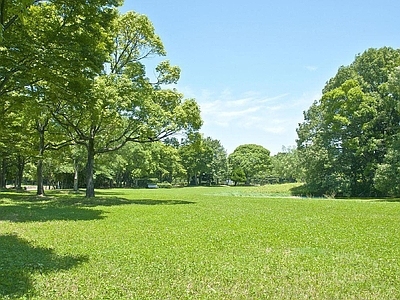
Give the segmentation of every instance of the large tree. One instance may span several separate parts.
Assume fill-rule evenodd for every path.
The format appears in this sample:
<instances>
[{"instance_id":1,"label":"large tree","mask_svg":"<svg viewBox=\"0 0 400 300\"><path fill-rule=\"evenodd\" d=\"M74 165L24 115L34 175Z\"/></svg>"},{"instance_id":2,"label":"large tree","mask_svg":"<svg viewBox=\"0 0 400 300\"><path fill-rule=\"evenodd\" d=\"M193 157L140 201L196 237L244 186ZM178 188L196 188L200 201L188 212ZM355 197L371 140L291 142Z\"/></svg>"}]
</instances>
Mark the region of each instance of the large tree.
<instances>
[{"instance_id":1,"label":"large tree","mask_svg":"<svg viewBox=\"0 0 400 300\"><path fill-rule=\"evenodd\" d=\"M302 163L305 169L305 179L310 193L321 194L327 193L351 196L369 196L376 195L377 191L374 186L374 178L378 165L382 163L386 154L393 144L393 136L399 132L399 114L397 109L399 98L389 88L389 79L400 64L400 51L389 48L370 49L357 56L354 62L349 66L341 67L335 77L328 81L324 89L322 98L314 103L304 115L306 120L298 127L298 146Z\"/></svg>"},{"instance_id":2,"label":"large tree","mask_svg":"<svg viewBox=\"0 0 400 300\"><path fill-rule=\"evenodd\" d=\"M181 130L196 130L200 128L201 123L199 108L193 99L183 99L183 95L174 89L166 89L166 85L176 83L180 75L180 69L171 65L166 61L160 63L156 68L157 80L153 82L147 77L144 63L144 59L153 56L162 56L166 54L160 38L156 35L152 24L147 17L133 12L129 12L116 18L113 30L110 34L113 38L114 44L110 57L110 63L105 65L104 73L94 79L92 86L83 94L76 94L62 102L53 116L59 124L63 126L73 140L87 149L87 184L86 197L94 197L94 185L93 176L95 156L100 154L117 150L129 142L137 142L142 143L156 141L169 136Z\"/></svg>"},{"instance_id":3,"label":"large tree","mask_svg":"<svg viewBox=\"0 0 400 300\"><path fill-rule=\"evenodd\" d=\"M28 112L27 116L31 119L33 134L37 136L38 159L37 163L38 195L44 194L42 175L44 152L51 144L54 149L55 140L49 140L49 128L52 124L52 114L58 107L60 98L68 98L72 94L82 93L89 88L93 78L101 72L112 46L112 40L109 34L113 18L117 15L114 6L122 2L111 0L99 0L88 2L83 0L71 1L56 0L42 1L10 1L2 0L0 4L1 41L0 54L2 63L0 67L0 106L3 120L7 120L7 115ZM52 135L58 139L58 147L63 144L68 144L58 135ZM11 125L3 122L4 127Z\"/></svg>"}]
</instances>

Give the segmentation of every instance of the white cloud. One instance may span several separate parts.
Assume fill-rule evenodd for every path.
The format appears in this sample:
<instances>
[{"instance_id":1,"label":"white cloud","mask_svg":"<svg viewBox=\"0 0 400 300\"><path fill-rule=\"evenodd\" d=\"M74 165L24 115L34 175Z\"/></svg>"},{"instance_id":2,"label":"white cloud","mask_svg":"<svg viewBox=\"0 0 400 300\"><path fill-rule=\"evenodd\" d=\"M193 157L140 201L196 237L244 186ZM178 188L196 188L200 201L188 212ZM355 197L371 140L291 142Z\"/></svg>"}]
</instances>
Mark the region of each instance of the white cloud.
<instances>
[{"instance_id":1,"label":"white cloud","mask_svg":"<svg viewBox=\"0 0 400 300\"><path fill-rule=\"evenodd\" d=\"M308 71L309 71L313 72L317 70L318 68L318 67L310 65L305 67Z\"/></svg>"},{"instance_id":2,"label":"white cloud","mask_svg":"<svg viewBox=\"0 0 400 300\"><path fill-rule=\"evenodd\" d=\"M293 146L297 137L296 130L298 123L302 122L303 118L303 111L309 108L313 101L320 98L321 93L305 93L299 96L295 96L288 93L270 97L252 91L244 93L235 96L229 89L225 89L218 94L213 93L207 90L203 90L196 95L191 93L190 96L195 98L200 106L202 118L204 122L201 132L205 135L220 140L230 154L238 145L249 143L261 144L273 153L281 152L282 146ZM191 89L184 89L185 95Z\"/></svg>"},{"instance_id":3,"label":"white cloud","mask_svg":"<svg viewBox=\"0 0 400 300\"><path fill-rule=\"evenodd\" d=\"M278 102L289 95L285 94L274 97L260 97L255 93L248 92L245 96L234 98L230 93L225 90L214 100L210 100L212 95L208 94L206 98L199 99L199 102L204 122L210 125L229 127L229 126L234 127L254 128L259 130L263 130L268 127L268 115L275 114L285 108Z\"/></svg>"},{"instance_id":4,"label":"white cloud","mask_svg":"<svg viewBox=\"0 0 400 300\"><path fill-rule=\"evenodd\" d=\"M286 94L282 94L274 97L264 98L266 99L261 99L259 102L261 103L270 102L284 98L290 95L288 94L290 93L284 93Z\"/></svg>"}]
</instances>

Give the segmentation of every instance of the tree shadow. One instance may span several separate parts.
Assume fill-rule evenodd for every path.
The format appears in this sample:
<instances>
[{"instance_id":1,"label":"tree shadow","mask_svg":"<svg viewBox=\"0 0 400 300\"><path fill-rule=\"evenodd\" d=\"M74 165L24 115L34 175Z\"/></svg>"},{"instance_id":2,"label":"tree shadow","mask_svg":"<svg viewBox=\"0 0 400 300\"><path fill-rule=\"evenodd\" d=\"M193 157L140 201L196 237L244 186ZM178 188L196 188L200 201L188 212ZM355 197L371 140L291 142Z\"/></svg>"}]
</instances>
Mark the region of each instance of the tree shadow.
<instances>
[{"instance_id":1,"label":"tree shadow","mask_svg":"<svg viewBox=\"0 0 400 300\"><path fill-rule=\"evenodd\" d=\"M138 205L180 205L195 204L195 202L188 201L184 200L162 200L144 199L140 199L138 200L130 200L130 203Z\"/></svg>"},{"instance_id":2,"label":"tree shadow","mask_svg":"<svg viewBox=\"0 0 400 300\"><path fill-rule=\"evenodd\" d=\"M308 186L305 184L302 185L290 188L290 192L292 196L306 197L310 195L310 192Z\"/></svg>"},{"instance_id":3,"label":"tree shadow","mask_svg":"<svg viewBox=\"0 0 400 300\"><path fill-rule=\"evenodd\" d=\"M42 222L59 220L60 221L96 220L105 218L105 210L95 209L95 207L104 207L124 205L171 205L194 204L194 202L179 200L166 200L140 199L130 200L118 197L108 196L98 196L95 198L86 199L83 195L72 195L56 193L49 194L48 196L42 197L31 194L9 193L4 194L0 194L0 221L23 222Z\"/></svg>"},{"instance_id":4,"label":"tree shadow","mask_svg":"<svg viewBox=\"0 0 400 300\"><path fill-rule=\"evenodd\" d=\"M47 204L29 205L24 205L21 204L17 205L10 205L0 206L0 221L23 222L31 222L62 221L94 220L104 218L104 212L100 210L88 209L90 208L73 207L63 206L65 207L49 206Z\"/></svg>"},{"instance_id":5,"label":"tree shadow","mask_svg":"<svg viewBox=\"0 0 400 300\"><path fill-rule=\"evenodd\" d=\"M55 254L52 249L37 247L16 235L0 235L0 297L11 298L17 298L22 297L31 298L35 292L33 287L32 276L36 273L45 274L50 272L54 272L62 270L67 270L89 260L86 256L62 256Z\"/></svg>"},{"instance_id":6,"label":"tree shadow","mask_svg":"<svg viewBox=\"0 0 400 300\"><path fill-rule=\"evenodd\" d=\"M111 206L130 205L135 205L133 204L142 205L173 205L194 204L195 202L188 201L182 200L169 200L147 199L135 199L131 200L119 197L115 197L109 196L107 197L97 196L89 199L85 198L73 198L75 199L67 198L58 198L56 201L58 205L68 206L85 207Z\"/></svg>"},{"instance_id":7,"label":"tree shadow","mask_svg":"<svg viewBox=\"0 0 400 300\"><path fill-rule=\"evenodd\" d=\"M86 207L79 206L68 203L68 198L73 202L78 200L76 197L42 197L31 194L11 193L4 194L0 194L0 221L23 222L42 222L58 220L61 221L95 220L104 218L104 212L101 210L90 209Z\"/></svg>"}]
</instances>

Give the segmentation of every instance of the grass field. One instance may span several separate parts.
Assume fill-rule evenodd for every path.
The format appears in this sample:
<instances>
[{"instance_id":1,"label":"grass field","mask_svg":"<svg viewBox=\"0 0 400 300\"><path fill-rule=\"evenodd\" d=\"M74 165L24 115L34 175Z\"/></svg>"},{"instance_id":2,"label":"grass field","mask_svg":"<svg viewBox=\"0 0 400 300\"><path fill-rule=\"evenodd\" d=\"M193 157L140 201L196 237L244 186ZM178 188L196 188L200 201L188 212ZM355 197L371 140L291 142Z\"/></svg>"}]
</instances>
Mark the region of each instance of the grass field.
<instances>
[{"instance_id":1,"label":"grass field","mask_svg":"<svg viewBox=\"0 0 400 300\"><path fill-rule=\"evenodd\" d=\"M400 299L400 202L393 200L347 200L295 198L290 196L289 188L293 185L264 187L227 187L144 190L98 190L96 200L85 200L83 196L64 192L50 192L46 198L37 198L34 194L5 192L0 193L0 299L254 299Z\"/></svg>"}]
</instances>

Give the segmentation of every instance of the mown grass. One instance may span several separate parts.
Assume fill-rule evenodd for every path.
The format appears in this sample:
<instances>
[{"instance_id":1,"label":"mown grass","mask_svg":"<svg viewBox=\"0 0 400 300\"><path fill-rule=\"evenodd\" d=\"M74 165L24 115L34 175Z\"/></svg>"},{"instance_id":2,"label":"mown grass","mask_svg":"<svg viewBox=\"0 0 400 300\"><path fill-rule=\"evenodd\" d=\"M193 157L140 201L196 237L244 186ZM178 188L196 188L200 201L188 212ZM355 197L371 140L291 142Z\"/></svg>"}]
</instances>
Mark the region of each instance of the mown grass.
<instances>
[{"instance_id":1,"label":"mown grass","mask_svg":"<svg viewBox=\"0 0 400 300\"><path fill-rule=\"evenodd\" d=\"M52 193L49 197L39 198L29 194L0 193L0 298L41 299L400 299L400 203L396 201L311 199L289 198L289 187L240 187L190 188L158 190L99 190L95 200L85 200L82 195L63 193Z\"/></svg>"}]
</instances>

